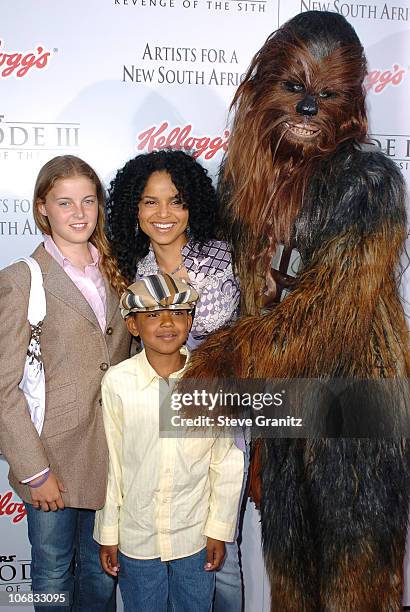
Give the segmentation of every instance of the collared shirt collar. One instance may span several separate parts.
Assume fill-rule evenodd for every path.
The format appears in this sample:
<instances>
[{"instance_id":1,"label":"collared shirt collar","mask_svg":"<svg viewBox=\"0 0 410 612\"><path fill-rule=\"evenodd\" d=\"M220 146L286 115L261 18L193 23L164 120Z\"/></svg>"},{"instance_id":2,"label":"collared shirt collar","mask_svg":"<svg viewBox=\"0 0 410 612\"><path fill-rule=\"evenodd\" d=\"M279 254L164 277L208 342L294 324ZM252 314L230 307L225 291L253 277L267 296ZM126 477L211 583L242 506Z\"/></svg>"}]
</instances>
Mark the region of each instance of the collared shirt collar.
<instances>
[{"instance_id":1,"label":"collared shirt collar","mask_svg":"<svg viewBox=\"0 0 410 612\"><path fill-rule=\"evenodd\" d=\"M75 265L65 256L64 256L50 235L44 235L43 238L45 247L48 253L58 262L60 266L64 268L68 265ZM99 254L97 249L92 243L88 242L88 248L92 258L93 262L88 266L98 266L99 260Z\"/></svg>"},{"instance_id":2,"label":"collared shirt collar","mask_svg":"<svg viewBox=\"0 0 410 612\"><path fill-rule=\"evenodd\" d=\"M145 348L139 354L140 363L139 364L141 379L139 382L139 386L140 390L146 389L153 381L157 381L161 378L151 365L146 357ZM182 368L176 372L171 373L169 377L173 379L179 377L185 368L189 358L189 350L184 346L180 348L180 354L186 356L185 362Z\"/></svg>"}]
</instances>

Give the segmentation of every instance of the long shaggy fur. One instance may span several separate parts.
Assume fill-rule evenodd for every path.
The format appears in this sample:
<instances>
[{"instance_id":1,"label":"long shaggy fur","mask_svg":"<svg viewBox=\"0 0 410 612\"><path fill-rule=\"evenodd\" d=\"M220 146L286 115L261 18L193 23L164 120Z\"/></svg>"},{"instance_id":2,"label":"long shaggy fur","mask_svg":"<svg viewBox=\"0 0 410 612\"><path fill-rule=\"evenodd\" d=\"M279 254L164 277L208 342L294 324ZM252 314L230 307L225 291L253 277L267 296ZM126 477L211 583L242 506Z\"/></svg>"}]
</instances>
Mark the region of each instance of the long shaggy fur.
<instances>
[{"instance_id":1,"label":"long shaggy fur","mask_svg":"<svg viewBox=\"0 0 410 612\"><path fill-rule=\"evenodd\" d=\"M278 243L290 243L295 223L309 180L315 170L317 159L325 156L343 141L363 141L367 131L367 125L362 84L366 69L366 63L362 48L352 28L346 24L343 34L347 44L342 47L337 44L337 36L331 45L326 34L333 28L340 27L338 16L316 14L312 20L307 13L302 19L296 18L271 35L253 60L243 82L237 91L232 104L235 114L229 152L224 164L220 185L220 196L225 205L225 229L235 246L236 262L240 276L244 281L242 295L245 313L256 313L269 271L270 260ZM330 92L335 95L319 102L325 111L314 118L314 125L321 129L320 140L312 147L296 143L284 126L295 121L295 96L290 95L283 84L297 80L309 92Z\"/></svg>"},{"instance_id":2,"label":"long shaggy fur","mask_svg":"<svg viewBox=\"0 0 410 612\"><path fill-rule=\"evenodd\" d=\"M216 332L193 354L186 377L191 379L227 377L348 379L385 381L389 391L380 396L360 394L343 415L338 439L264 440L261 445L262 485L261 517L264 555L271 584L272 612L398 612L401 607L403 561L409 501L409 445L397 436L409 419L410 397L407 382L410 370L409 337L398 290L398 270L407 230L403 180L394 163L381 153L362 149L367 126L362 85L366 62L354 31L341 16L329 13L310 12L295 17L270 37L255 58L234 100L235 114L233 137L221 178L221 190L244 293L243 310L248 314L231 327ZM304 265L294 290L267 315L256 314L269 270L270 257L280 242L297 247ZM349 439L349 421L371 414L376 407L395 438ZM294 111L302 96L309 94L318 101L318 113L305 122L321 131L308 142L298 139L289 127L304 120ZM304 94L288 91L287 82L302 84ZM321 407L306 400L305 410L312 415Z\"/></svg>"}]
</instances>

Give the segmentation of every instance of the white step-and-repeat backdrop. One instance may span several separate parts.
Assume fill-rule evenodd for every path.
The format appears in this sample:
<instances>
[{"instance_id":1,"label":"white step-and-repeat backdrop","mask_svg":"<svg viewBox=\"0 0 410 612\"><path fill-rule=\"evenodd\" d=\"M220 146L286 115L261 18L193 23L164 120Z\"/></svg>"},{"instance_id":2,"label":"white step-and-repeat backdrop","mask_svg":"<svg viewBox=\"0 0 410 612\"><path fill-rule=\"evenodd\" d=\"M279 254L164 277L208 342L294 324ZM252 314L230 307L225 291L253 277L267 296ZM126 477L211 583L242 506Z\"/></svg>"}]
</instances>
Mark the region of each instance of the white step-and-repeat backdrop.
<instances>
[{"instance_id":1,"label":"white step-and-repeat backdrop","mask_svg":"<svg viewBox=\"0 0 410 612\"><path fill-rule=\"evenodd\" d=\"M57 154L70 153L80 155L95 168L106 183L126 160L140 152L170 146L194 151L199 160L214 174L228 143L227 110L235 90L252 57L270 32L295 14L308 10L330 10L342 14L352 23L365 46L369 62L367 85L373 139L399 166L410 180L410 4L408 0L361 2L354 0L76 0L56 2L52 0L2 0L0 27L0 268L22 255L29 254L41 238L33 223L31 197L36 175L43 163ZM23 506L8 484L6 463L0 459L0 591L18 592L30 588L30 559ZM268 610L269 590L261 559L258 515L249 503L245 517L242 550L245 585L246 611L253 612Z\"/></svg>"}]
</instances>

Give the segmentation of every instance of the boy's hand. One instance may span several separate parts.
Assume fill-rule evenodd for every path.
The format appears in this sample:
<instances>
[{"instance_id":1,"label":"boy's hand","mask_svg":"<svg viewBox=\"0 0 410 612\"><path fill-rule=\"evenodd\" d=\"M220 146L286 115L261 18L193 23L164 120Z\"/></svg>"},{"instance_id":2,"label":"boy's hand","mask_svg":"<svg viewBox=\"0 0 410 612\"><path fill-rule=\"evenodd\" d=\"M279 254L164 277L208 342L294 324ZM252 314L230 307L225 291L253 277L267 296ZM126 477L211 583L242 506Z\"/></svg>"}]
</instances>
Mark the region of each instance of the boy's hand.
<instances>
[{"instance_id":1,"label":"boy's hand","mask_svg":"<svg viewBox=\"0 0 410 612\"><path fill-rule=\"evenodd\" d=\"M32 505L36 508L45 511L55 511L59 509L64 509L64 503L60 493L66 491L66 490L58 478L51 471L48 477L44 484L37 488L30 488L30 493L32 501ZM43 477L42 476L30 482L34 484Z\"/></svg>"},{"instance_id":2,"label":"boy's hand","mask_svg":"<svg viewBox=\"0 0 410 612\"><path fill-rule=\"evenodd\" d=\"M105 572L112 576L117 577L119 569L118 558L118 545L100 545L100 549L99 553L100 561L102 567Z\"/></svg>"},{"instance_id":3,"label":"boy's hand","mask_svg":"<svg viewBox=\"0 0 410 612\"><path fill-rule=\"evenodd\" d=\"M205 571L214 571L219 569L222 563L225 556L225 542L221 541L208 537L206 546L207 550L207 562L204 567Z\"/></svg>"}]
</instances>

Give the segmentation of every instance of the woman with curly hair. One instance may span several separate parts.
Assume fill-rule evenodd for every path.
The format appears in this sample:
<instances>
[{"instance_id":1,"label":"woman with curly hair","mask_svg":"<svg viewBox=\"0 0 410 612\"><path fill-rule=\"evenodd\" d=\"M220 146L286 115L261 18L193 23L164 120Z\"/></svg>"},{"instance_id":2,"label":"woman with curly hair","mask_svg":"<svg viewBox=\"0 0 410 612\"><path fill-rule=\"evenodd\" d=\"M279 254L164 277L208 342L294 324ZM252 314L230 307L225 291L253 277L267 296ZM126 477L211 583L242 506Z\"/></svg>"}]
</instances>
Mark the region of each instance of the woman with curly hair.
<instances>
[{"instance_id":1,"label":"woman with curly hair","mask_svg":"<svg viewBox=\"0 0 410 612\"><path fill-rule=\"evenodd\" d=\"M233 273L230 249L226 243L216 239L218 232L218 208L216 192L206 170L191 156L181 151L163 150L134 157L119 171L110 186L107 207L107 228L112 250L124 279L124 288L133 282L135 278L163 272L169 273L188 280L197 290L199 297L187 345L190 350L194 349L212 332L236 318L240 296L238 282ZM214 612L241 610L242 589L237 542L226 544L226 556L223 567L216 574L216 585ZM243 439L237 441L241 449L245 451L245 444Z\"/></svg>"},{"instance_id":2,"label":"woman with curly hair","mask_svg":"<svg viewBox=\"0 0 410 612\"><path fill-rule=\"evenodd\" d=\"M207 335L236 317L239 300L239 287L232 270L231 255L226 243L217 239L217 197L211 179L204 168L191 156L181 151L163 150L139 155L126 163L111 183L107 205L107 228L112 250L124 279L124 289L138 277L164 272L186 279L196 288L200 297L187 343L189 349L196 348Z\"/></svg>"}]
</instances>

